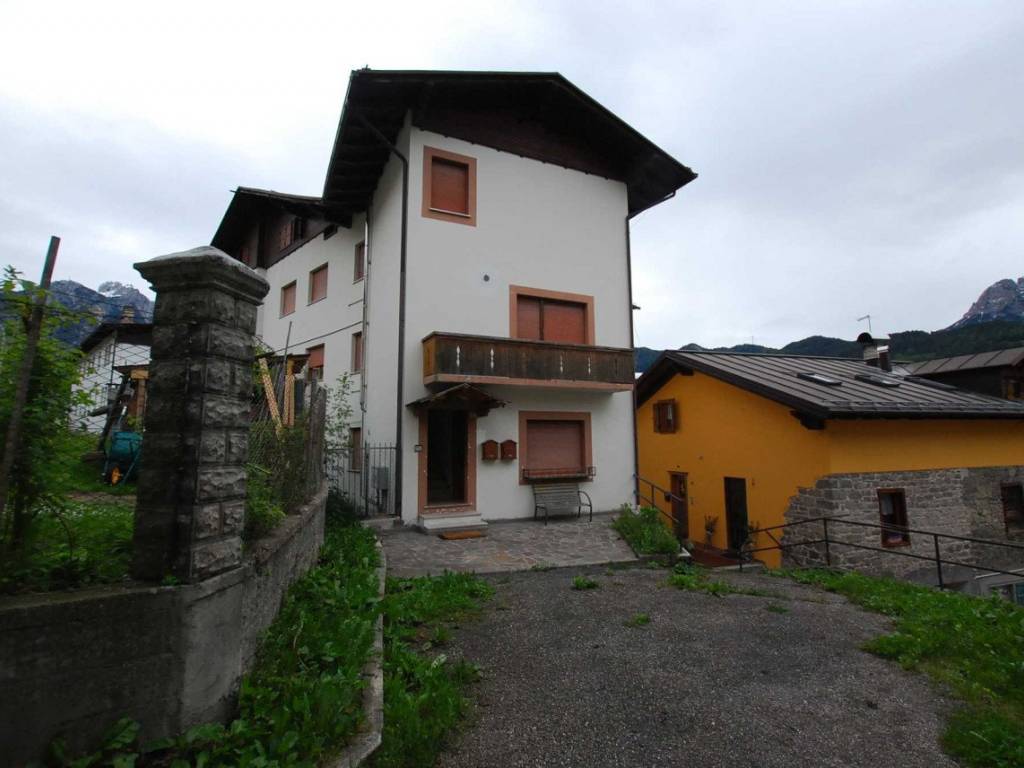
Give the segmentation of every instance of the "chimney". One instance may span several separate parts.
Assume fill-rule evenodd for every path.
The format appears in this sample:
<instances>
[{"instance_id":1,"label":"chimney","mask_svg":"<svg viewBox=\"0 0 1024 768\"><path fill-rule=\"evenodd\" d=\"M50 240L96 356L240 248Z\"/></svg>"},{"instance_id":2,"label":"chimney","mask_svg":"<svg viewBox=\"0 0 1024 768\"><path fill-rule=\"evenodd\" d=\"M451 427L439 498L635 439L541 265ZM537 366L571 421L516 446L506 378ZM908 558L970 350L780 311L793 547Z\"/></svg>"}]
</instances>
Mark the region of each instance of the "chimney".
<instances>
[{"instance_id":1,"label":"chimney","mask_svg":"<svg viewBox=\"0 0 1024 768\"><path fill-rule=\"evenodd\" d=\"M888 372L892 370L888 343L879 344L888 340L876 340L869 333L865 332L859 335L856 341L862 346L864 362L869 366Z\"/></svg>"},{"instance_id":2,"label":"chimney","mask_svg":"<svg viewBox=\"0 0 1024 768\"><path fill-rule=\"evenodd\" d=\"M122 309L120 320L120 324L130 324L134 323L135 311L134 307L130 305L125 305Z\"/></svg>"}]
</instances>

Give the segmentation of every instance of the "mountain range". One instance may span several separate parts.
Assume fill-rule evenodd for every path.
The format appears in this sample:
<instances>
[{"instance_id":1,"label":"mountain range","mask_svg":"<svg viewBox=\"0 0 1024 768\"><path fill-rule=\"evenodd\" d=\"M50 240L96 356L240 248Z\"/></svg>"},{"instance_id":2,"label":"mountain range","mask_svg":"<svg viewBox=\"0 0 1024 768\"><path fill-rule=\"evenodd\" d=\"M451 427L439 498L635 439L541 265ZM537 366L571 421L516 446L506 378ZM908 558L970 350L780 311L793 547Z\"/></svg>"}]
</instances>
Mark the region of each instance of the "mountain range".
<instances>
[{"instance_id":1,"label":"mountain range","mask_svg":"<svg viewBox=\"0 0 1024 768\"><path fill-rule=\"evenodd\" d=\"M121 318L126 307L132 307L135 322L151 322L153 312L153 301L129 284L114 282L104 282L95 290L71 280L54 281L51 286L51 296L63 306L81 315L82 319L75 324L60 328L55 335L63 341L77 346L100 322L116 322Z\"/></svg>"},{"instance_id":2,"label":"mountain range","mask_svg":"<svg viewBox=\"0 0 1024 768\"><path fill-rule=\"evenodd\" d=\"M1024 277L1016 279L1002 279L985 289L960 320L946 328L932 332L915 330L890 334L891 354L894 360L912 361L1024 346ZM780 348L774 348L750 344L712 348L711 351L806 355L857 358L861 356L861 348L855 341L815 335L788 344ZM635 351L636 371L646 371L661 351L639 346ZM707 348L692 343L679 348L685 350L707 350Z\"/></svg>"}]
</instances>

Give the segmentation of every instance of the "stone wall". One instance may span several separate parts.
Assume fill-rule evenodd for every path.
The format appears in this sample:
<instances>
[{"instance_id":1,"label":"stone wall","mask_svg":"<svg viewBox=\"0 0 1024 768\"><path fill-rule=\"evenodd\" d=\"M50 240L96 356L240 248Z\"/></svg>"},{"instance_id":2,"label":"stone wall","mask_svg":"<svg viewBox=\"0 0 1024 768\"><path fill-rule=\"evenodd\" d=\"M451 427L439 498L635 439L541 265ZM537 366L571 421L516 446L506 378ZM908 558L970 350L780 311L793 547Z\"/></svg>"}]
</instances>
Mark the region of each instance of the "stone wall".
<instances>
[{"instance_id":1,"label":"stone wall","mask_svg":"<svg viewBox=\"0 0 1024 768\"><path fill-rule=\"evenodd\" d=\"M194 584L171 587L108 588L10 598L0 605L0 766L17 766L39 757L54 737L64 735L72 753L93 749L109 727L124 715L142 722L144 740L177 734L196 724L230 717L240 677L251 667L261 635L275 617L287 588L314 564L323 541L326 488L297 514L290 516L273 534L253 545L240 567Z\"/></svg>"},{"instance_id":2,"label":"stone wall","mask_svg":"<svg viewBox=\"0 0 1024 768\"><path fill-rule=\"evenodd\" d=\"M803 488L791 499L786 515L786 523L822 517L839 518L876 525L880 524L878 494L879 489L902 489L905 494L908 526L912 529L1024 544L1024 534L1006 534L1003 516L1001 494L1001 484L1024 481L1024 467L1009 466L896 472L835 474L820 478L813 488ZM872 551L843 545L839 542L882 548L880 529L842 524L840 520L829 520L829 545L831 565L875 574L935 580L935 564L894 553L900 552L932 558L936 555L933 536L910 533L910 546L882 551ZM940 539L940 551L943 559L988 565L1003 569L1024 567L1024 551ZM799 546L784 552L784 565L822 566L826 564L825 545ZM811 524L785 529L782 541L785 546L823 537L822 523ZM945 568L947 581L957 579L957 568Z\"/></svg>"}]
</instances>

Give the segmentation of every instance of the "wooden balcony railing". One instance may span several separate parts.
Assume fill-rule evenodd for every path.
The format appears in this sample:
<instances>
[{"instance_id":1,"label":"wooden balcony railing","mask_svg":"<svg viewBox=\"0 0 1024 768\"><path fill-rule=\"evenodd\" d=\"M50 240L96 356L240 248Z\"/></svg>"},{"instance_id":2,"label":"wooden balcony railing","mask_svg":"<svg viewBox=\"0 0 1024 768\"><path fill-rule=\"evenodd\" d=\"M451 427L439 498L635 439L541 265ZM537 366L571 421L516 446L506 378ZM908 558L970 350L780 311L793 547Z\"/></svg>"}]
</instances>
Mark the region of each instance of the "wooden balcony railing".
<instances>
[{"instance_id":1,"label":"wooden balcony railing","mask_svg":"<svg viewBox=\"0 0 1024 768\"><path fill-rule=\"evenodd\" d=\"M423 371L425 384L452 383L471 383L620 391L632 390L634 381L633 352L629 349L557 343L440 332L435 332L423 339Z\"/></svg>"}]
</instances>

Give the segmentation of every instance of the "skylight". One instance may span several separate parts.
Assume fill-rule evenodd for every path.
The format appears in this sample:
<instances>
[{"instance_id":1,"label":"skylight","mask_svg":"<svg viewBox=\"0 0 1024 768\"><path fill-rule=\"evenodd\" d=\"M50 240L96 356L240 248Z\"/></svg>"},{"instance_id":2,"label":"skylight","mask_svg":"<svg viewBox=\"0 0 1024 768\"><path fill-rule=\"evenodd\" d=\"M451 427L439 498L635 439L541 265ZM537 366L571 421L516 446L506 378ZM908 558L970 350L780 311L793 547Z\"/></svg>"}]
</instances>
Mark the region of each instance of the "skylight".
<instances>
[{"instance_id":1,"label":"skylight","mask_svg":"<svg viewBox=\"0 0 1024 768\"><path fill-rule=\"evenodd\" d=\"M798 372L796 377L809 381L826 386L835 387L841 386L842 382L839 380L821 373L813 372Z\"/></svg>"},{"instance_id":2,"label":"skylight","mask_svg":"<svg viewBox=\"0 0 1024 768\"><path fill-rule=\"evenodd\" d=\"M895 388L901 386L901 381L895 377L883 376L878 374L868 373L855 374L856 380L887 388Z\"/></svg>"}]
</instances>

